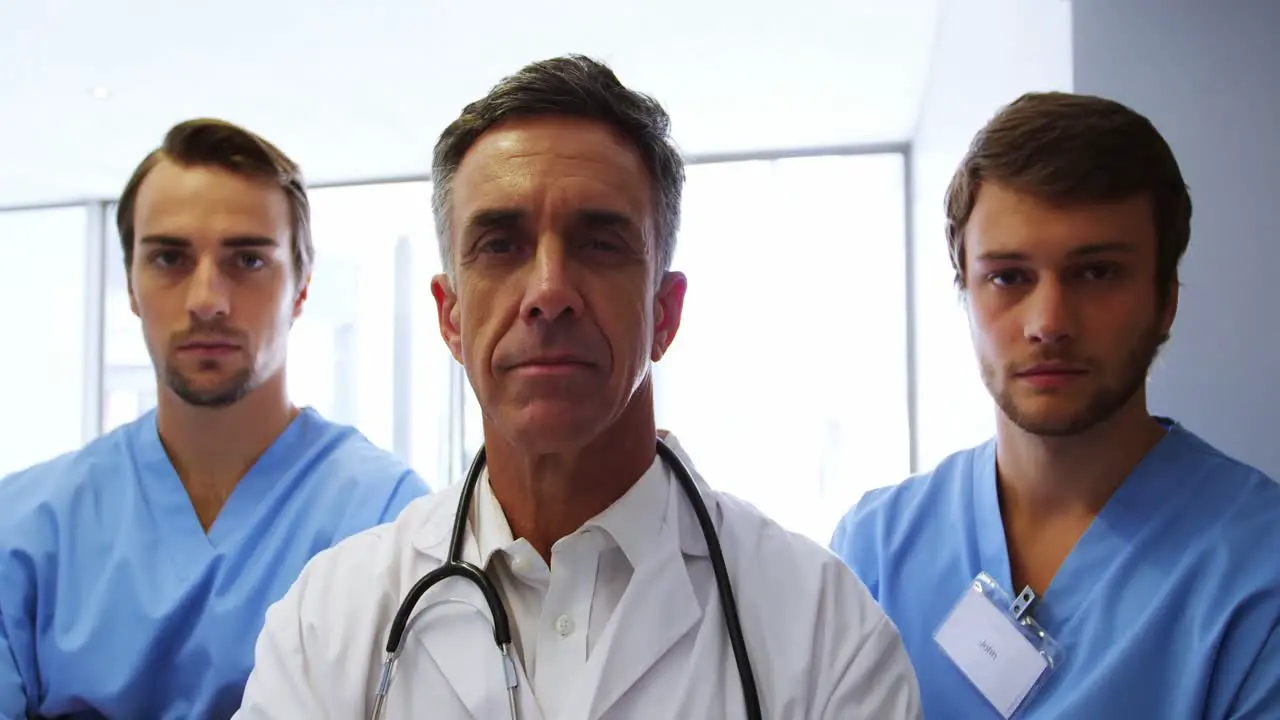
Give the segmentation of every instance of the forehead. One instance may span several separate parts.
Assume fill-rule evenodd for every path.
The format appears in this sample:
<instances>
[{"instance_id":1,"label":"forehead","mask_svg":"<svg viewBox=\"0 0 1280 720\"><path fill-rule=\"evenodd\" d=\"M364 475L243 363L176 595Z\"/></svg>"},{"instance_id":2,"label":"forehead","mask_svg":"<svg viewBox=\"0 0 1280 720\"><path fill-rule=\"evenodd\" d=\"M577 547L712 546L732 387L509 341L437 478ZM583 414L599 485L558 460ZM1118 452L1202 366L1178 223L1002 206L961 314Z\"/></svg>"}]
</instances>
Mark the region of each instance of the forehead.
<instances>
[{"instance_id":1,"label":"forehead","mask_svg":"<svg viewBox=\"0 0 1280 720\"><path fill-rule=\"evenodd\" d=\"M1012 253L1050 258L1060 257L1086 246L1113 245L1143 252L1154 252L1156 243L1153 207L1148 197L1139 195L1119 201L1065 206L1049 202L995 183L984 183L978 194L972 214L965 230L966 253L973 258L990 253Z\"/></svg>"},{"instance_id":2,"label":"forehead","mask_svg":"<svg viewBox=\"0 0 1280 720\"><path fill-rule=\"evenodd\" d=\"M249 178L212 166L186 166L162 159L147 175L139 187L135 209L134 223L138 234L167 234L195 240L206 235L252 234L276 237L289 232L291 220L288 202L283 189L265 181Z\"/></svg>"},{"instance_id":3,"label":"forehead","mask_svg":"<svg viewBox=\"0 0 1280 720\"><path fill-rule=\"evenodd\" d=\"M639 154L631 144L605 124L585 119L548 116L507 121L490 129L479 138L464 157L455 176L454 199L455 222L481 206L519 209L534 213L592 206L624 213L641 223L651 207L649 175Z\"/></svg>"}]
</instances>

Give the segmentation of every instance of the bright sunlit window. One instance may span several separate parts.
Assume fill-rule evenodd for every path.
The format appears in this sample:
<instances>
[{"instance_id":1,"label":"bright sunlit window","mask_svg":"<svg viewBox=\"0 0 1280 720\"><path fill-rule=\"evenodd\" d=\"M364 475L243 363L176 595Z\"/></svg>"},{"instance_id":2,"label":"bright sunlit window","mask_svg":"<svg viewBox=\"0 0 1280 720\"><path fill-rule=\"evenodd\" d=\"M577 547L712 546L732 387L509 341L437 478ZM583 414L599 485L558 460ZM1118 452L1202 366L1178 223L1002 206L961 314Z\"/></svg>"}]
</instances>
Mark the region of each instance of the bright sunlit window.
<instances>
[{"instance_id":1,"label":"bright sunlit window","mask_svg":"<svg viewBox=\"0 0 1280 720\"><path fill-rule=\"evenodd\" d=\"M327 188L311 192L313 233L317 254L311 289L303 318L295 325L290 352L290 382L295 401L313 406L328 418L357 427L376 445L394 451L413 464L434 487L448 483L437 472L448 434L450 372L453 361L439 335L429 281L440 267L430 206L431 186L426 181Z\"/></svg>"},{"instance_id":2,"label":"bright sunlit window","mask_svg":"<svg viewBox=\"0 0 1280 720\"><path fill-rule=\"evenodd\" d=\"M910 472L906 349L904 168L900 154L837 156L690 166L675 268L687 273L689 284L682 325L670 353L654 369L660 425L676 433L710 486L742 497L789 528L825 544L840 516L867 490L901 481Z\"/></svg>"},{"instance_id":3,"label":"bright sunlit window","mask_svg":"<svg viewBox=\"0 0 1280 720\"><path fill-rule=\"evenodd\" d=\"M87 212L84 206L61 208L0 212L0 304L7 309L4 332L6 351L0 354L0 477L75 448L83 442L84 392L86 374L86 264Z\"/></svg>"},{"instance_id":4,"label":"bright sunlit window","mask_svg":"<svg viewBox=\"0 0 1280 720\"><path fill-rule=\"evenodd\" d=\"M156 387L155 376L143 336L140 322L130 308L126 270L119 238L114 221L116 209L113 205L109 210L105 242L103 330L102 428L107 432L135 419L156 405Z\"/></svg>"}]
</instances>

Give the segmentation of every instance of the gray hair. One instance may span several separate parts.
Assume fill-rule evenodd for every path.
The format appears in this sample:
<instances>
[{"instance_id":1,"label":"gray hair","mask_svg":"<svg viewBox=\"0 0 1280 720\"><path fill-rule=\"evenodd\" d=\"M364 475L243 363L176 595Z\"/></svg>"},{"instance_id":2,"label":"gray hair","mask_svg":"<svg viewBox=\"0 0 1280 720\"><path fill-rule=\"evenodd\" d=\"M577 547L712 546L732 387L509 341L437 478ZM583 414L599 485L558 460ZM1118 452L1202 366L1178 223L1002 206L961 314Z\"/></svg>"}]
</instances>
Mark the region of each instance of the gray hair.
<instances>
[{"instance_id":1,"label":"gray hair","mask_svg":"<svg viewBox=\"0 0 1280 720\"><path fill-rule=\"evenodd\" d=\"M670 269L675 250L685 172L682 156L670 137L670 118L661 105L650 96L626 88L607 65L582 55L570 55L532 63L498 83L482 98L465 106L460 116L445 129L434 148L432 168L433 191L432 204L442 263L446 273L452 278L451 219L454 177L465 154L488 129L506 120L523 117L557 115L595 120L609 125L635 147L649 174L655 206L654 228L657 235L657 277Z\"/></svg>"}]
</instances>

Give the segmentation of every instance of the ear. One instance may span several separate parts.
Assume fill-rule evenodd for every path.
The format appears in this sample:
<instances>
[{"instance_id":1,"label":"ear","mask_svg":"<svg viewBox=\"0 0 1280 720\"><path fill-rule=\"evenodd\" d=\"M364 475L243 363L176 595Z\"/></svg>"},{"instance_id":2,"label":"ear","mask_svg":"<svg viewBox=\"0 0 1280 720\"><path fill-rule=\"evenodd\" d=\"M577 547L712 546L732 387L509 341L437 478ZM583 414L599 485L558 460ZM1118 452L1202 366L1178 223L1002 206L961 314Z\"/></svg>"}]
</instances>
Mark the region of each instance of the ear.
<instances>
[{"instance_id":1,"label":"ear","mask_svg":"<svg viewBox=\"0 0 1280 720\"><path fill-rule=\"evenodd\" d=\"M134 315L140 318L140 310L136 295L132 281L131 268L126 267L126 281L130 308Z\"/></svg>"},{"instance_id":2,"label":"ear","mask_svg":"<svg viewBox=\"0 0 1280 720\"><path fill-rule=\"evenodd\" d=\"M1178 307L1180 286L1176 272L1170 284L1163 311L1163 316L1161 319L1161 333L1163 337L1168 337L1175 319Z\"/></svg>"},{"instance_id":3,"label":"ear","mask_svg":"<svg viewBox=\"0 0 1280 720\"><path fill-rule=\"evenodd\" d=\"M438 274L431 280L431 291L437 305L439 326L442 337L454 358L459 364L463 364L460 324L460 316L456 293L450 280L446 274Z\"/></svg>"},{"instance_id":4,"label":"ear","mask_svg":"<svg viewBox=\"0 0 1280 720\"><path fill-rule=\"evenodd\" d=\"M292 320L296 321L301 316L308 294L311 277L310 272L301 282L298 291L296 295L292 312Z\"/></svg>"},{"instance_id":5,"label":"ear","mask_svg":"<svg viewBox=\"0 0 1280 720\"><path fill-rule=\"evenodd\" d=\"M679 330L687 287L687 277L681 272L668 271L664 274L654 300L654 334L651 353L651 360L656 363L664 357Z\"/></svg>"}]
</instances>

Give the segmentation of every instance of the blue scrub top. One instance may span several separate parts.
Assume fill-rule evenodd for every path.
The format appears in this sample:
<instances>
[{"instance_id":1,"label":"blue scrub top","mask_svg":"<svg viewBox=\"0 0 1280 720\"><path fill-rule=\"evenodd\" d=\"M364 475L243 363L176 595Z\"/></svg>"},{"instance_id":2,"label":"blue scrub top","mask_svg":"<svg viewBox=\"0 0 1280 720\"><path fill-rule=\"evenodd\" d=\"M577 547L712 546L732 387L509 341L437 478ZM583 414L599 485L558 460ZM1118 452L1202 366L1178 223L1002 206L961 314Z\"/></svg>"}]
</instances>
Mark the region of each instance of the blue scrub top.
<instances>
[{"instance_id":1,"label":"blue scrub top","mask_svg":"<svg viewBox=\"0 0 1280 720\"><path fill-rule=\"evenodd\" d=\"M1169 431L1122 484L1068 556L1034 610L1035 618L1059 644L1064 661L1015 717L1109 719L1280 718L1280 486L1257 470L1231 459L1179 425L1162 419ZM830 545L865 583L899 629L917 672L927 719L981 720L1001 717L941 650L933 636L977 574L985 570L1011 597L1015 597L996 486L995 440L947 458L933 471L867 494L839 524Z\"/></svg>"},{"instance_id":2,"label":"blue scrub top","mask_svg":"<svg viewBox=\"0 0 1280 720\"><path fill-rule=\"evenodd\" d=\"M206 534L159 438L154 411L68 454L0 480L0 720L19 720L29 715L126 718L229 718L237 710L253 661L253 650L268 606L282 596L310 558L348 536L395 518L409 502L428 493L424 481L390 454L376 448L354 429L329 422L305 408L240 481Z\"/></svg>"}]
</instances>

